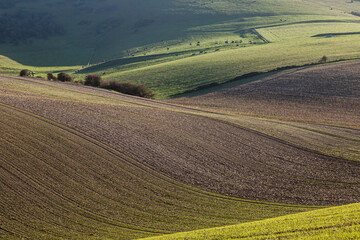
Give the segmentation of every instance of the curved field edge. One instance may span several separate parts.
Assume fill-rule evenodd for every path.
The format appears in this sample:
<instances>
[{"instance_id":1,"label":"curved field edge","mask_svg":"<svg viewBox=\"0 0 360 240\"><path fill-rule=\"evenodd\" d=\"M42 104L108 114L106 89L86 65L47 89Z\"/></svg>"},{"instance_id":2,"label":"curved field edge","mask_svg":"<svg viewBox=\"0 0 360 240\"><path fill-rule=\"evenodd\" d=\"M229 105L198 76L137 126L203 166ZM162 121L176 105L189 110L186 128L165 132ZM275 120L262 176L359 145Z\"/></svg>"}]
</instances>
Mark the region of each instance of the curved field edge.
<instances>
[{"instance_id":1,"label":"curved field edge","mask_svg":"<svg viewBox=\"0 0 360 240\"><path fill-rule=\"evenodd\" d=\"M169 239L174 240L202 240L241 239L329 239L360 239L360 203L341 206L285 216L254 222L224 227L200 230L189 232L162 236L158 237L146 238L146 240L165 240Z\"/></svg>"},{"instance_id":2,"label":"curved field edge","mask_svg":"<svg viewBox=\"0 0 360 240\"><path fill-rule=\"evenodd\" d=\"M177 182L136 163L120 153L94 140L66 127L44 118L18 109L0 104L0 167L0 184L1 190L0 213L1 224L0 237L7 238L59 239L63 238L90 239L130 239L160 234L256 220L301 211L306 211L316 208L311 207L250 201L226 197L202 191Z\"/></svg>"}]
</instances>

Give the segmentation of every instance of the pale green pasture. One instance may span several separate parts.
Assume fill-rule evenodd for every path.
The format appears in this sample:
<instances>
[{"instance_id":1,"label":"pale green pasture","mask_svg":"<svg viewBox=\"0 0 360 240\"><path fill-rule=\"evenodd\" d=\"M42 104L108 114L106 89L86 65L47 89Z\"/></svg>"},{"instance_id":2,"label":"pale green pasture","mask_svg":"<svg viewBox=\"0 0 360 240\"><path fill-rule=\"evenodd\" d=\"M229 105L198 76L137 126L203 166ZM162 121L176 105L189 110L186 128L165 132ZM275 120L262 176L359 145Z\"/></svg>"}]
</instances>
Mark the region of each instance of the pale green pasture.
<instances>
[{"instance_id":1,"label":"pale green pasture","mask_svg":"<svg viewBox=\"0 0 360 240\"><path fill-rule=\"evenodd\" d=\"M206 240L237 239L324 239L360 239L360 203L342 206L291 215L260 221L236 225L195 231L157 237L147 238L149 240L164 240L168 239L175 240L189 240L202 239Z\"/></svg>"},{"instance_id":2,"label":"pale green pasture","mask_svg":"<svg viewBox=\"0 0 360 240\"><path fill-rule=\"evenodd\" d=\"M52 2L38 0L33 2L23 1L12 9L0 9L0 13L8 13L17 12L21 10L32 11L39 13L51 13L56 21L66 29L64 34L43 39L34 39L17 45L7 44L2 44L0 48L1 54L8 56L25 65L53 66L76 65L85 65L89 62L94 63L126 56L126 50L140 48L144 46L151 46L162 52L166 52L167 47L162 45L161 40L165 40L172 46L180 44L189 40L201 40L205 30L209 26L216 25L221 26L220 31L207 32L215 36L211 38L222 40L227 37L235 37L238 31L265 25L271 22L281 24L293 22L292 18L303 18L310 15L315 16L320 19L324 16L331 16L335 18L356 18L349 13L359 10L360 2L356 1L320 0L308 0L304 1L294 0L259 0L255 1L249 0L201 0L197 1L179 0L154 0L150 2L145 0L134 1L128 0L109 0L101 2L90 0L85 4L80 1L67 2L63 0ZM110 20L118 23L111 27L111 31L98 31L100 24ZM137 28L137 24L145 19L151 23ZM235 30L227 27L230 23L233 27L235 22L239 27ZM257 24L253 24L255 20L260 20ZM210 34L206 34L206 40ZM205 39L203 41L206 48Z\"/></svg>"},{"instance_id":3,"label":"pale green pasture","mask_svg":"<svg viewBox=\"0 0 360 240\"><path fill-rule=\"evenodd\" d=\"M322 34L329 34L329 36L334 33L349 33L360 32L360 22L329 22L325 23L305 23L288 25L272 27L264 28L260 28L256 30L267 39L272 42L289 41L300 41L298 42L306 41L310 41L308 38L314 37L315 35ZM337 37L336 35L331 37ZM306 40L303 39L306 38Z\"/></svg>"},{"instance_id":4,"label":"pale green pasture","mask_svg":"<svg viewBox=\"0 0 360 240\"><path fill-rule=\"evenodd\" d=\"M149 56L139 60L123 64L116 64L97 70L74 75L76 80L83 80L86 74L92 73L101 74L105 73L104 79L144 84L156 93L156 98L165 98L202 85L214 82L224 82L244 74L252 72L268 71L280 67L295 65L304 65L318 62L321 57L326 55L331 62L341 59L353 59L360 58L360 35L340 35L329 38L323 37L311 37L318 34L337 33L349 33L358 31L360 24L352 19L342 17L336 18L336 22L312 22L317 16L304 16L290 21L308 22L309 23L289 24L265 28L261 28L260 24L265 18L252 18L253 23L226 22L226 31L213 34L221 29L221 25L209 25L203 28L202 34L199 28L198 35L190 40L194 45L198 41L202 42L200 48L189 45L189 39L178 42L168 42L154 47L153 54L164 54L154 60ZM20 69L27 68L33 71L38 75L45 77L47 72L57 72L64 71L70 73L82 68L81 66L57 67L34 67L24 66L4 57L0 63L2 73L17 75ZM260 26L257 31L272 42L267 44L250 45L247 41L255 39L254 35L240 37L240 32L236 33L235 28L244 29L247 24ZM223 40L236 41L243 40L239 47L234 44L225 44ZM268 19L267 25L276 25L278 20L274 17ZM319 17L317 21L328 21L328 17ZM215 45L216 41L220 43Z\"/></svg>"},{"instance_id":5,"label":"pale green pasture","mask_svg":"<svg viewBox=\"0 0 360 240\"><path fill-rule=\"evenodd\" d=\"M299 38L294 41L284 41L248 47L242 47L237 49L217 52L203 55L194 56L178 60L126 71L116 72L105 76L105 79L113 79L121 81L126 81L144 84L150 88L156 93L158 98L164 98L198 86L214 82L223 82L244 74L257 71L268 71L279 67L309 64L318 62L322 56L326 55L330 61L342 59L355 59L360 57L360 35L348 35L346 36L338 36L330 38L315 38L307 37Z\"/></svg>"}]
</instances>

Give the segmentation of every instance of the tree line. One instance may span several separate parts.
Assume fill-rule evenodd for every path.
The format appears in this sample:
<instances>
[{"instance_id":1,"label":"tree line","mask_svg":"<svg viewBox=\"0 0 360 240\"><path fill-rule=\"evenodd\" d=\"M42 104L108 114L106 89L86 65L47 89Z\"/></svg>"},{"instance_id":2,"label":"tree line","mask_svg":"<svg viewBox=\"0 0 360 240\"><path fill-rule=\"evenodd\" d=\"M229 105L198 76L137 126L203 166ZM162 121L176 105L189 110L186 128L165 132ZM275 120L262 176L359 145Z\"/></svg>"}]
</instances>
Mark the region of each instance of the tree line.
<instances>
[{"instance_id":1,"label":"tree line","mask_svg":"<svg viewBox=\"0 0 360 240\"><path fill-rule=\"evenodd\" d=\"M87 75L84 82L80 82L87 86L97 87L105 89L111 90L122 93L141 97L148 98L153 98L154 96L151 90L146 87L145 85L126 82L120 82L112 80L102 80L99 75ZM52 73L47 73L47 79L53 81L69 82L73 81L72 77L68 73L62 72L56 76ZM22 77L34 77L34 73L32 71L25 69L21 70L19 75Z\"/></svg>"}]
</instances>

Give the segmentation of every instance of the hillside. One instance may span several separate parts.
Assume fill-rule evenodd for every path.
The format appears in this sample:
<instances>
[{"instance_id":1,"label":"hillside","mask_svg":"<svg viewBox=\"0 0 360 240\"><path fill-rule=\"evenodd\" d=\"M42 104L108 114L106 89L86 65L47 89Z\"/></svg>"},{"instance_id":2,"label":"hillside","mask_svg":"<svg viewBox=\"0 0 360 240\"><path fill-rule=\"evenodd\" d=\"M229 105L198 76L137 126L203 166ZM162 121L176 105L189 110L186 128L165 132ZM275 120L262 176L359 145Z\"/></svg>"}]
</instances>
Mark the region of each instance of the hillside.
<instances>
[{"instance_id":1,"label":"hillside","mask_svg":"<svg viewBox=\"0 0 360 240\"><path fill-rule=\"evenodd\" d=\"M166 52L167 47L173 48L179 45L188 45L190 41L223 41L227 39L242 37L247 40L247 31L260 23L265 24L283 24L295 21L294 16L307 18L312 15L314 19L322 19L326 16L339 17L351 17L360 4L358 1L323 1L308 0L300 2L296 1L276 0L270 1L230 0L199 0L195 1L181 0L155 0L150 2L145 0L132 1L128 0L87 1L81 0L74 1L60 0L50 3L44 0L29 1L21 0L2 0L0 11L0 28L2 35L0 53L25 65L57 66L84 65L127 56L126 49L135 54L137 48L141 49L145 46L155 52L162 51ZM228 27L228 24L236 24L236 28ZM221 26L221 32L212 27ZM256 24L250 22L257 20Z\"/></svg>"},{"instance_id":2,"label":"hillside","mask_svg":"<svg viewBox=\"0 0 360 240\"><path fill-rule=\"evenodd\" d=\"M185 233L176 234L145 239L150 240L164 240L168 239L175 240L179 239L196 240L205 239L203 240L236 239L280 239L278 238L292 239L356 239L360 238L359 226L360 227L359 211L360 203L343 206L297 214L271 219L256 222L218 228L201 230Z\"/></svg>"},{"instance_id":3,"label":"hillside","mask_svg":"<svg viewBox=\"0 0 360 240\"><path fill-rule=\"evenodd\" d=\"M298 212L307 211L325 206L359 202L360 168L358 150L359 132L357 128L342 128L335 125L328 125L288 122L208 111L119 94L105 90L69 83L54 82L38 79L13 77L2 75L0 79L1 169L2 208L0 237L20 237L52 239L65 238L91 239L104 238L130 239L254 221ZM331 156L331 151L320 153L320 149L311 150L305 143L313 143L313 148L321 147L316 139L321 139L321 144L332 146L353 161ZM295 139L303 139L303 145L289 141L288 135ZM343 144L336 144L339 138Z\"/></svg>"},{"instance_id":4,"label":"hillside","mask_svg":"<svg viewBox=\"0 0 360 240\"><path fill-rule=\"evenodd\" d=\"M28 81L31 87L26 91L17 91L13 89L22 86L23 80L1 77L0 130L0 187L1 191L0 212L0 238L11 239L27 238L36 239L131 239L202 228L257 220L302 211L308 211L316 207L268 203L227 197L203 191L168 177L156 170L141 162L142 152L147 152L151 140L139 141L138 136L131 137L137 130L126 129L108 114L103 122L99 122L100 112L104 107L125 112L138 112L139 104L125 102L130 99L119 96L76 87ZM151 160L156 164L161 164L161 152L166 150L159 145ZM108 131L99 131L112 122L118 126ZM93 104L99 112L89 115L85 113ZM79 98L70 100L61 100L67 94L75 96L75 91ZM117 129L128 131L127 136L118 135ZM157 110L160 115L171 116L165 111ZM117 144L117 148L108 143L109 138ZM106 102L116 100L115 104L101 103L102 98ZM96 121L99 128L93 128L92 118ZM37 114L39 110L49 111L50 116L45 113ZM48 104L54 104L56 111L52 111ZM28 106L12 107L9 105L21 105L21 102ZM125 146L124 142L130 142L134 146ZM97 103L87 104L95 99ZM86 129L86 135L80 131ZM31 91L37 88L37 93ZM58 122L52 121L57 118Z\"/></svg>"},{"instance_id":5,"label":"hillside","mask_svg":"<svg viewBox=\"0 0 360 240\"><path fill-rule=\"evenodd\" d=\"M0 239L240 239L359 238L360 159L360 0L56 0L0 0ZM85 79L89 75L97 75L103 79L101 86L129 82L144 85L156 95L151 99L132 96L101 88L86 86ZM71 75L72 81L44 80L51 74L56 75L62 72ZM33 77L19 77L19 72L24 69L31 70Z\"/></svg>"},{"instance_id":6,"label":"hillside","mask_svg":"<svg viewBox=\"0 0 360 240\"><path fill-rule=\"evenodd\" d=\"M66 125L116 149L120 148L123 153L174 178L207 190L238 197L279 202L318 204L337 204L353 202L357 198L356 187L358 183L358 163L330 157L290 145L285 141L262 134L268 128L290 133L291 127L285 127L281 130L278 126L281 122L232 116L185 108L154 101L136 98L112 93L108 91L69 84L56 83L48 81L5 77L1 83L4 92L0 97L1 102L15 107L24 109ZM338 133L349 137L348 143L356 147L358 130L340 132L338 128ZM308 127L307 135L301 134L309 141L320 133L309 131L323 126L314 124ZM323 130L324 144L333 139L326 136L336 129L329 126L327 131ZM258 127L259 132L246 130L248 121ZM278 177L273 179L274 171ZM346 145L341 151L346 152ZM320 191L324 186L327 191ZM312 195L315 190L318 195ZM310 164L312 171L308 171Z\"/></svg>"},{"instance_id":7,"label":"hillside","mask_svg":"<svg viewBox=\"0 0 360 240\"><path fill-rule=\"evenodd\" d=\"M0 63L0 73L17 75L20 70L26 68L35 72L37 76L45 77L48 72L56 73L63 71L70 73L76 81L83 81L87 74L100 74L104 79L144 84L154 92L156 98L168 98L208 84L223 83L244 75L255 72L267 72L278 68L292 66L305 66L318 63L324 55L329 63L360 58L359 32L360 22L358 10L360 5L360 1L294 1L277 0L271 1L238 1L228 0L224 1L206 0L190 1L180 0L162 1L158 0L149 2L142 0L136 1L79 1L68 3L64 0L60 0L55 3L46 3L42 0L28 2L21 0L5 4L6 8L0 10L0 27L4 28L0 53L11 59ZM96 17L88 19L89 14ZM19 16L28 16L22 20Z\"/></svg>"},{"instance_id":8,"label":"hillside","mask_svg":"<svg viewBox=\"0 0 360 240\"><path fill-rule=\"evenodd\" d=\"M225 28L235 32L240 29L249 29L250 24L252 27L249 35L235 36L229 38L217 39L210 38L201 40L201 47L195 48L186 44L181 44L171 48L174 52L159 52L144 56L142 53L134 57L110 61L86 68L74 75L77 79L81 79L89 73L102 75L106 79L115 79L121 81L127 81L144 84L153 90L158 98L167 98L200 86L213 83L222 83L253 72L267 72L278 68L292 66L304 66L317 63L326 55L328 63L346 59L360 59L359 33L357 34L360 24L357 18L350 17L306 16L288 18L289 22L281 22L279 26L279 17L270 17L255 19L248 19L240 24L232 22L225 24L207 26L206 31L220 31ZM229 44L225 43L226 39L230 40Z\"/></svg>"}]
</instances>

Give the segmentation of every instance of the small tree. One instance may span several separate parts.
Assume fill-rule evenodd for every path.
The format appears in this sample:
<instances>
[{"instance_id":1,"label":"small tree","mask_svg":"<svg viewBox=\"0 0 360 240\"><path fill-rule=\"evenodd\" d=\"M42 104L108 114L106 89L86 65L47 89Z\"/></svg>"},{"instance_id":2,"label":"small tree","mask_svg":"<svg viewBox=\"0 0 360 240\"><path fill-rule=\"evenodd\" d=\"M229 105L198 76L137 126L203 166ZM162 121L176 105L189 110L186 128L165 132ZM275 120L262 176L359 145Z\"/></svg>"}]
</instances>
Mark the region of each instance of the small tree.
<instances>
[{"instance_id":1,"label":"small tree","mask_svg":"<svg viewBox=\"0 0 360 240\"><path fill-rule=\"evenodd\" d=\"M326 63L328 61L328 57L324 55L319 61L319 63Z\"/></svg>"},{"instance_id":2,"label":"small tree","mask_svg":"<svg viewBox=\"0 0 360 240\"><path fill-rule=\"evenodd\" d=\"M22 77L30 77L30 71L26 69L22 69L24 70L21 70L19 75Z\"/></svg>"},{"instance_id":3,"label":"small tree","mask_svg":"<svg viewBox=\"0 0 360 240\"><path fill-rule=\"evenodd\" d=\"M96 87L99 87L101 83L101 77L97 75L87 75L85 79L84 85Z\"/></svg>"},{"instance_id":4,"label":"small tree","mask_svg":"<svg viewBox=\"0 0 360 240\"><path fill-rule=\"evenodd\" d=\"M72 77L68 74L64 72L62 72L58 74L57 77L58 80L64 82L68 82L72 81Z\"/></svg>"},{"instance_id":5,"label":"small tree","mask_svg":"<svg viewBox=\"0 0 360 240\"><path fill-rule=\"evenodd\" d=\"M47 79L50 80L54 80L54 81L58 79L51 73L48 73L47 75Z\"/></svg>"}]
</instances>

